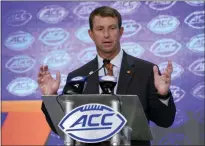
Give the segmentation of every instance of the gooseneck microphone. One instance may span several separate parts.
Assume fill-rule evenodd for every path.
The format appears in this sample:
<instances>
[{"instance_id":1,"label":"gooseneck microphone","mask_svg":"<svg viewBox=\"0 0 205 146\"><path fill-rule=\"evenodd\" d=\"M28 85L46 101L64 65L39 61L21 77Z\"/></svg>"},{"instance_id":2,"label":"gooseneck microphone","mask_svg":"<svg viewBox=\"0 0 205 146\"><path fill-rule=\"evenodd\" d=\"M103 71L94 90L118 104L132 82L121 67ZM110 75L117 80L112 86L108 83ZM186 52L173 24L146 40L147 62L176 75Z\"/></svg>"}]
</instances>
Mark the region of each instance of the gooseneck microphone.
<instances>
[{"instance_id":1,"label":"gooseneck microphone","mask_svg":"<svg viewBox=\"0 0 205 146\"><path fill-rule=\"evenodd\" d=\"M108 59L103 59L103 65L98 69L93 72L87 76L78 76L71 79L67 82L63 90L63 94L70 94L68 95L77 94L82 94L84 91L86 87L87 83L87 79L89 78L100 70L105 67L105 65L110 63L110 60Z\"/></svg>"},{"instance_id":2,"label":"gooseneck microphone","mask_svg":"<svg viewBox=\"0 0 205 146\"><path fill-rule=\"evenodd\" d=\"M110 60L108 59L103 59L103 64L100 68L96 70L86 77L86 80L91 76L100 70L105 67L105 65L110 63Z\"/></svg>"}]
</instances>

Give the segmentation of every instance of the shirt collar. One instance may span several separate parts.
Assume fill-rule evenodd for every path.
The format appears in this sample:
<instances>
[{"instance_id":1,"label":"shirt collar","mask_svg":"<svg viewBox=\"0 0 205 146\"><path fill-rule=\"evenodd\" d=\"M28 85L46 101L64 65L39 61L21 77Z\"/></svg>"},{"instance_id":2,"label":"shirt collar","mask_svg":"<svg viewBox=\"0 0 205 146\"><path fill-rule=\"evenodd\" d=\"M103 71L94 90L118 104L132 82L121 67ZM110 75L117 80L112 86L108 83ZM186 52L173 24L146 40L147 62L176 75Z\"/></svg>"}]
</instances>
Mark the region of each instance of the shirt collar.
<instances>
[{"instance_id":1,"label":"shirt collar","mask_svg":"<svg viewBox=\"0 0 205 146\"><path fill-rule=\"evenodd\" d=\"M115 66L119 68L120 68L122 60L123 54L122 48L121 50L120 48L120 52L112 59L110 63L111 63ZM103 58L98 55L97 54L98 58L98 68L102 66L103 64Z\"/></svg>"}]
</instances>

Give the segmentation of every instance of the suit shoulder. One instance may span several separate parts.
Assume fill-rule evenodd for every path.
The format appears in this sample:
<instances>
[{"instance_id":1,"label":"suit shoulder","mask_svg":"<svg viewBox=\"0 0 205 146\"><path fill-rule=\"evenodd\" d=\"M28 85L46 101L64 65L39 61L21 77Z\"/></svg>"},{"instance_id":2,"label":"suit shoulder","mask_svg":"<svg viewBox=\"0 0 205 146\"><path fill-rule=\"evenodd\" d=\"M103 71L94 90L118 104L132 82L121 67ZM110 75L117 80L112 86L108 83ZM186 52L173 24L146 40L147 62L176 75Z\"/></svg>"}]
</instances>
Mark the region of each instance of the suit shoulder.
<instances>
[{"instance_id":1,"label":"suit shoulder","mask_svg":"<svg viewBox=\"0 0 205 146\"><path fill-rule=\"evenodd\" d=\"M95 59L92 60L78 68L71 72L70 71L70 75L82 75L87 76L89 71L91 71L91 69L93 66L94 63L95 65Z\"/></svg>"},{"instance_id":2,"label":"suit shoulder","mask_svg":"<svg viewBox=\"0 0 205 146\"><path fill-rule=\"evenodd\" d=\"M142 59L134 57L130 55L128 55L134 62L135 64L146 67L153 67L155 65L157 65L149 61Z\"/></svg>"}]
</instances>

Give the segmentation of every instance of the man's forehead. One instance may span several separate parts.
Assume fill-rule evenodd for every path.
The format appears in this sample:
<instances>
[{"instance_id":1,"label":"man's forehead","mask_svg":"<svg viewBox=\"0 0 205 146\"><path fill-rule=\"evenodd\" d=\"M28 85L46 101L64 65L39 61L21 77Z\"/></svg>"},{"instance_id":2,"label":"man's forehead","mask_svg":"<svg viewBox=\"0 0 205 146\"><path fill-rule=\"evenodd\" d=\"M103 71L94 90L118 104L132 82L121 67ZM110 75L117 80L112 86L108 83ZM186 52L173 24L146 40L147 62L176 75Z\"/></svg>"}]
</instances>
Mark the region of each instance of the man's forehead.
<instances>
[{"instance_id":1,"label":"man's forehead","mask_svg":"<svg viewBox=\"0 0 205 146\"><path fill-rule=\"evenodd\" d=\"M92 18L94 19L116 19L117 21L117 17L107 16L103 16L97 15Z\"/></svg>"},{"instance_id":2,"label":"man's forehead","mask_svg":"<svg viewBox=\"0 0 205 146\"><path fill-rule=\"evenodd\" d=\"M95 16L93 20L93 24L96 25L117 25L118 23L118 21L116 17L106 16L108 17ZM107 18L108 21L106 21Z\"/></svg>"}]
</instances>

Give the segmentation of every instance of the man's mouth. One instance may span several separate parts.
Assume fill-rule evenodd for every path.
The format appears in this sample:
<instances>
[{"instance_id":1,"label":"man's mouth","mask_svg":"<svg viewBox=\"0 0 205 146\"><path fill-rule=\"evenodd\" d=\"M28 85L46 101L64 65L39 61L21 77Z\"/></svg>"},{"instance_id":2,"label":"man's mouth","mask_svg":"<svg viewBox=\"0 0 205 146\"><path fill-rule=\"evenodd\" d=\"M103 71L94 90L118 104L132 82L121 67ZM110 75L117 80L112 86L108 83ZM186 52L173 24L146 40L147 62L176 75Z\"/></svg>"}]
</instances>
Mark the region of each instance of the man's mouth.
<instances>
[{"instance_id":1,"label":"man's mouth","mask_svg":"<svg viewBox=\"0 0 205 146\"><path fill-rule=\"evenodd\" d=\"M113 42L109 41L105 41L106 42L102 42L104 43L102 44L109 45Z\"/></svg>"}]
</instances>

